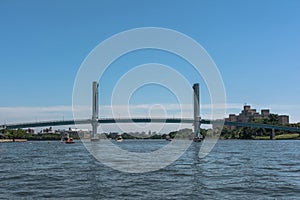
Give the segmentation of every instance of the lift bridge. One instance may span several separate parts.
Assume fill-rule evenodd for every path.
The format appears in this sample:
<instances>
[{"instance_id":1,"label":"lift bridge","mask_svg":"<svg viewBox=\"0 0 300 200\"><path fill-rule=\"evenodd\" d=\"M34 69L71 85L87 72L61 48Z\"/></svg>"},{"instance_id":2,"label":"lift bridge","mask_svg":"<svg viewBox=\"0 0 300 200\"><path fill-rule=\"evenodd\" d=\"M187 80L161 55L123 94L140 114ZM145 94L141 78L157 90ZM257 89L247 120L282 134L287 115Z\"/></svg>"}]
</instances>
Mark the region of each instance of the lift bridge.
<instances>
[{"instance_id":1,"label":"lift bridge","mask_svg":"<svg viewBox=\"0 0 300 200\"><path fill-rule=\"evenodd\" d=\"M195 137L201 137L200 128L201 124L210 124L214 126L220 126L224 125L227 126L244 127L259 128L272 129L272 134L274 137L274 131L277 130L296 132L300 133L300 128L296 127L273 125L269 124L251 123L232 122L221 120L215 120L201 119L200 114L199 84L197 83L193 85L194 97L193 96L194 106L194 113L193 118L122 118L118 119L110 118L99 118L98 115L99 110L98 103L98 89L99 85L95 80L92 85L92 119L72 120L44 121L38 122L24 123L8 124L0 126L0 130L10 129L27 128L41 127L58 126L68 125L83 124L91 124L92 128L92 138L94 138L97 132L97 128L99 124L127 123L182 123L193 124Z\"/></svg>"}]
</instances>

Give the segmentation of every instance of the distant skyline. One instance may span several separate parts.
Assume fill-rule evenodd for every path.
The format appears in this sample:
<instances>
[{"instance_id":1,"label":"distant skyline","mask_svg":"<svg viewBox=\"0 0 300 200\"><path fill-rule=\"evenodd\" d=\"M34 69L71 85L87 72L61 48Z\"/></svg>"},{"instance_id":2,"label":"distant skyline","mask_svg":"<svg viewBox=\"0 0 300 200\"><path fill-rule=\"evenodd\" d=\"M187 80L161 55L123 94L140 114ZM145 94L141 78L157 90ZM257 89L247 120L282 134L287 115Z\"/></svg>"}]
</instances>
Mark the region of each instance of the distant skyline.
<instances>
[{"instance_id":1,"label":"distant skyline","mask_svg":"<svg viewBox=\"0 0 300 200\"><path fill-rule=\"evenodd\" d=\"M300 122L300 90L299 86L300 62L300 28L299 17L300 2L296 0L284 1L260 0L246 1L231 0L225 1L147 1L116 1L112 0L102 1L5 1L0 1L0 20L1 24L0 39L0 65L1 69L0 88L1 93L0 104L0 124L13 122L61 119L72 119L72 96L74 80L82 62L93 48L104 40L115 34L130 29L144 27L163 27L178 31L191 37L204 47L216 64L223 79L227 97L227 113L239 113L245 102L258 110L265 108L270 109L271 113L288 114L291 122ZM113 63L100 82L100 116L106 117L110 104L111 91L120 77L129 70L139 65L147 63L160 63L168 65L184 75L190 81L191 87L194 82L199 82L202 90L201 101L203 118L208 117L209 95L201 77L196 76L187 62L169 53L152 50L145 50L130 53L121 57ZM176 106L177 100L168 90L154 85L138 89L133 95L130 102L133 108L133 115L142 116L149 114L148 108L155 104L165 105L168 109L167 115L178 115ZM186 106L184 116L191 115L191 98L182 103ZM160 115L161 111L156 112L154 107L152 115ZM121 117L123 105L119 105ZM146 105L142 110L140 105Z\"/></svg>"}]
</instances>

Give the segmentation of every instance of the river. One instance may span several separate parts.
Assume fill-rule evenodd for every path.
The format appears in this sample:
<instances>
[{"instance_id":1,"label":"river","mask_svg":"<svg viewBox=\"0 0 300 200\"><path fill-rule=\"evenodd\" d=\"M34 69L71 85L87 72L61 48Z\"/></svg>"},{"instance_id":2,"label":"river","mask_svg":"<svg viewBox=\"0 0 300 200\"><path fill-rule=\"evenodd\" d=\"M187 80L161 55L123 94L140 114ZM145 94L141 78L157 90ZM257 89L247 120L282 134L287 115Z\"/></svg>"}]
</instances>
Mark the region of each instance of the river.
<instances>
[{"instance_id":1,"label":"river","mask_svg":"<svg viewBox=\"0 0 300 200\"><path fill-rule=\"evenodd\" d=\"M69 145L54 141L15 143L0 143L0 199L41 199L45 198L62 199L194 199L300 199L300 140L257 141L247 140L219 140L211 153L204 158L200 159L196 156L197 143L193 143L187 151L175 163L157 171L138 174L130 174L114 170L102 164L91 156L80 141ZM121 145L125 148L144 148L154 149L167 144L167 141L159 140L124 140Z\"/></svg>"}]
</instances>

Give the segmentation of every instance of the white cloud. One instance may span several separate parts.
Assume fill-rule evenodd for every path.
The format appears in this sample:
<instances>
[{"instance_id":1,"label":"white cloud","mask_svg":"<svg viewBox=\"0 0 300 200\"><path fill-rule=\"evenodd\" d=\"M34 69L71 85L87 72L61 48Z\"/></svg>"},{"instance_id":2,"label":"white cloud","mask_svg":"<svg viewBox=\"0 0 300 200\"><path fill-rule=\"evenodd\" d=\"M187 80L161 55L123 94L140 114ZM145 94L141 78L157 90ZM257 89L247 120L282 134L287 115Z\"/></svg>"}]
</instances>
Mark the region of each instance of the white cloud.
<instances>
[{"instance_id":1,"label":"white cloud","mask_svg":"<svg viewBox=\"0 0 300 200\"><path fill-rule=\"evenodd\" d=\"M72 108L69 106L55 106L51 107L0 107L0 124L9 123L30 122L34 121L49 120L57 120L65 118L72 118Z\"/></svg>"}]
</instances>

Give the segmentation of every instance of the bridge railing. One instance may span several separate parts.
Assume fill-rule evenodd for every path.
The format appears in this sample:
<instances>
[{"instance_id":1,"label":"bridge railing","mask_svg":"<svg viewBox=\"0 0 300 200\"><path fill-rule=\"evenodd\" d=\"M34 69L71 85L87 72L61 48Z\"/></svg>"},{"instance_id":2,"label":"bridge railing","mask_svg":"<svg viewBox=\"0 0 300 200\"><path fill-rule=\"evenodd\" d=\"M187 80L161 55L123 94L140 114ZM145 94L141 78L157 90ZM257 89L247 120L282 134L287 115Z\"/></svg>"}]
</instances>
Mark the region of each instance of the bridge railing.
<instances>
[{"instance_id":1,"label":"bridge railing","mask_svg":"<svg viewBox=\"0 0 300 200\"><path fill-rule=\"evenodd\" d=\"M149 118L137 117L135 118L99 118L98 121L99 124L120 123L188 123L192 124L194 121L194 119L188 118ZM0 130L6 129L29 128L39 127L54 126L72 125L79 124L91 124L92 120L90 119L83 119L79 120L65 120L49 121L45 121L25 123L21 123L9 124L0 126ZM260 128L280 130L287 131L296 132L300 132L300 128L298 127L283 126L267 124L252 123L230 122L222 120L211 120L201 119L200 122L202 124L210 124L218 126L225 125L229 126L246 127Z\"/></svg>"},{"instance_id":2,"label":"bridge railing","mask_svg":"<svg viewBox=\"0 0 300 200\"><path fill-rule=\"evenodd\" d=\"M98 121L100 124L104 123L192 123L193 121L193 119L187 118L149 118L137 117L135 118L102 118L98 119Z\"/></svg>"},{"instance_id":3,"label":"bridge railing","mask_svg":"<svg viewBox=\"0 0 300 200\"><path fill-rule=\"evenodd\" d=\"M48 121L31 122L25 123L18 123L4 125L6 126L6 129L10 129L27 128L43 127L50 126L59 126L68 125L81 124L88 124L92 121L88 119L89 120L75 120L77 121L71 120L66 120Z\"/></svg>"}]
</instances>

